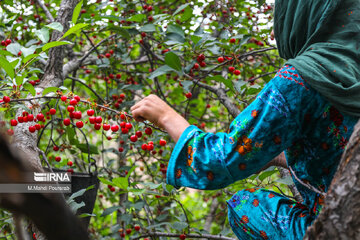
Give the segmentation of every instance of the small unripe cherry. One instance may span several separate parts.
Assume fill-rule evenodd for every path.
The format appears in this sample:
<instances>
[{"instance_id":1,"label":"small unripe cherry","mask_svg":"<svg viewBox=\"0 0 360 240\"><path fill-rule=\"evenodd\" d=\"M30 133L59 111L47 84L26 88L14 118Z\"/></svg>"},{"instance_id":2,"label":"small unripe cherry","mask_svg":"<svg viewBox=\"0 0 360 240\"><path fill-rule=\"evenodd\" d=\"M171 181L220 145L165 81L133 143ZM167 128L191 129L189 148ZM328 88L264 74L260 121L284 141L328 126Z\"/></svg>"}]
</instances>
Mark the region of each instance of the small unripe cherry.
<instances>
[{"instance_id":1,"label":"small unripe cherry","mask_svg":"<svg viewBox=\"0 0 360 240\"><path fill-rule=\"evenodd\" d=\"M72 161L68 161L67 164L67 165L71 167L73 164L73 162Z\"/></svg>"},{"instance_id":2,"label":"small unripe cherry","mask_svg":"<svg viewBox=\"0 0 360 240\"><path fill-rule=\"evenodd\" d=\"M17 126L18 122L16 121L18 120L12 119L10 121L11 126Z\"/></svg>"},{"instance_id":3,"label":"small unripe cherry","mask_svg":"<svg viewBox=\"0 0 360 240\"><path fill-rule=\"evenodd\" d=\"M63 124L66 126L70 125L71 122L69 118L65 118L63 121Z\"/></svg>"},{"instance_id":4,"label":"small unripe cherry","mask_svg":"<svg viewBox=\"0 0 360 240\"><path fill-rule=\"evenodd\" d=\"M56 113L56 109L55 108L51 108L49 111L49 112L51 115L55 115Z\"/></svg>"},{"instance_id":5,"label":"small unripe cherry","mask_svg":"<svg viewBox=\"0 0 360 240\"><path fill-rule=\"evenodd\" d=\"M145 133L148 135L151 135L152 133L152 129L148 127L148 128L145 129Z\"/></svg>"},{"instance_id":6,"label":"small unripe cherry","mask_svg":"<svg viewBox=\"0 0 360 240\"><path fill-rule=\"evenodd\" d=\"M72 112L75 110L74 106L70 105L67 107L67 111L71 113Z\"/></svg>"},{"instance_id":7,"label":"small unripe cherry","mask_svg":"<svg viewBox=\"0 0 360 240\"><path fill-rule=\"evenodd\" d=\"M108 131L110 128L111 127L110 124L103 124L103 130Z\"/></svg>"},{"instance_id":8,"label":"small unripe cherry","mask_svg":"<svg viewBox=\"0 0 360 240\"><path fill-rule=\"evenodd\" d=\"M11 100L9 96L4 96L3 99L4 102L7 103L11 101L9 100Z\"/></svg>"},{"instance_id":9,"label":"small unripe cherry","mask_svg":"<svg viewBox=\"0 0 360 240\"><path fill-rule=\"evenodd\" d=\"M82 128L84 125L84 123L82 121L78 121L77 123L76 121L76 125L78 128Z\"/></svg>"},{"instance_id":10,"label":"small unripe cherry","mask_svg":"<svg viewBox=\"0 0 360 240\"><path fill-rule=\"evenodd\" d=\"M132 142L136 142L138 139L136 135L132 135L130 138L130 139Z\"/></svg>"},{"instance_id":11,"label":"small unripe cherry","mask_svg":"<svg viewBox=\"0 0 360 240\"><path fill-rule=\"evenodd\" d=\"M167 142L165 141L167 140L161 139L160 138L159 145L161 146L165 146Z\"/></svg>"},{"instance_id":12,"label":"small unripe cherry","mask_svg":"<svg viewBox=\"0 0 360 240\"><path fill-rule=\"evenodd\" d=\"M97 123L101 123L102 121L102 117L101 116L97 116L95 119L96 124Z\"/></svg>"},{"instance_id":13,"label":"small unripe cherry","mask_svg":"<svg viewBox=\"0 0 360 240\"><path fill-rule=\"evenodd\" d=\"M60 162L61 161L61 157L60 156L56 156L55 159L56 162Z\"/></svg>"},{"instance_id":14,"label":"small unripe cherry","mask_svg":"<svg viewBox=\"0 0 360 240\"><path fill-rule=\"evenodd\" d=\"M112 132L117 132L119 130L119 126L117 125L112 125L111 128Z\"/></svg>"},{"instance_id":15,"label":"small unripe cherry","mask_svg":"<svg viewBox=\"0 0 360 240\"><path fill-rule=\"evenodd\" d=\"M36 130L35 126L29 126L29 131L32 133L34 133Z\"/></svg>"}]
</instances>

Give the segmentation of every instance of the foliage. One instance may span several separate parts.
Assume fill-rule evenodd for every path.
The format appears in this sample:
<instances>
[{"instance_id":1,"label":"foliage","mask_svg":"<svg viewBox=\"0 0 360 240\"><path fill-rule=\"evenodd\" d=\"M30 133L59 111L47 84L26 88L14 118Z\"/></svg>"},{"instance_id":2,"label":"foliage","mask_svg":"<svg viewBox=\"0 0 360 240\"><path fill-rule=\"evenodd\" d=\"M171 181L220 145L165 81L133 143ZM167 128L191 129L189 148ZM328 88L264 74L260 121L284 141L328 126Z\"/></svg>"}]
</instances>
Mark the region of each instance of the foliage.
<instances>
[{"instance_id":1,"label":"foliage","mask_svg":"<svg viewBox=\"0 0 360 240\"><path fill-rule=\"evenodd\" d=\"M142 97L152 93L156 94L185 116L190 123L197 125L205 131L226 131L232 119L228 110L219 100L214 89L225 89L228 98L241 110L247 106L282 64L270 38L272 7L263 1L200 1L170 0L156 1L116 0L80 1L74 11L70 29L65 32L60 22L51 22L41 7L33 1L3 0L0 9L0 37L4 42L0 51L0 97L9 96L12 101L1 103L2 129L12 136L17 129L28 114L14 116L19 109L30 114L41 107L45 120L32 122L39 137L38 147L45 152L51 166L60 169L82 172L95 171L93 166L95 161L101 184L89 228L94 239L120 239L125 230L138 225L141 229L125 235L131 239L139 237L149 231L181 233L203 233L220 234L234 237L226 220L226 200L239 189L261 186L288 193L286 186L290 181L278 180L277 172L272 168L231 185L225 189L213 191L198 191L182 188L178 190L166 184L166 166L175 143L163 132L154 128L151 136L143 132L149 125L132 121L131 116L126 113L132 105ZM42 83L50 49L60 47L65 51L65 65L75 58L82 59L81 64L65 78L62 85L48 87L41 94L37 94ZM119 125L123 122L132 122L132 128L127 132L121 129L115 132L95 129L86 115L87 109L95 109L95 116L102 116L102 124ZM82 112L81 120L72 117L70 126L63 125L63 120L70 117L67 107L75 95L81 96L74 109ZM7 212L3 210L0 214L2 235L13 234L13 228ZM45 5L52 15L56 16L61 1L46 1ZM143 135L134 143L128 139L140 130ZM61 39L50 39L53 31L63 32ZM154 150L142 150L142 144L150 145L151 140L154 146ZM212 221L211 228L204 230L205 221ZM167 146L159 146L159 139L167 140ZM19 121L17 126L10 126L11 118ZM29 102L29 97L37 98L37 103ZM77 127L78 121L83 121L84 127ZM67 102L60 100L60 96L67 96ZM50 114L50 108L56 109L56 114ZM6 45L5 40L10 38L12 43ZM189 99L185 95L189 92L193 93ZM208 216L211 211L214 215Z\"/></svg>"}]
</instances>

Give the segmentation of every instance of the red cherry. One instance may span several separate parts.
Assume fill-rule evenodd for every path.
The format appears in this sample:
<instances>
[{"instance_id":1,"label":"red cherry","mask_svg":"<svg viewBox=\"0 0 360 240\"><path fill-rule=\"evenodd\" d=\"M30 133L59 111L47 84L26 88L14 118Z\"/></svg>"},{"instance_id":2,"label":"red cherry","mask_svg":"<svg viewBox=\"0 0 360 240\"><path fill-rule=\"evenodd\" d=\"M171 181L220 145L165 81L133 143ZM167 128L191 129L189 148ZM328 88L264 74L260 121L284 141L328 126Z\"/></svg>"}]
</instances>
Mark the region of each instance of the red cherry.
<instances>
[{"instance_id":1,"label":"red cherry","mask_svg":"<svg viewBox=\"0 0 360 240\"><path fill-rule=\"evenodd\" d=\"M159 195L155 195L155 198L161 198L161 196Z\"/></svg>"},{"instance_id":2,"label":"red cherry","mask_svg":"<svg viewBox=\"0 0 360 240\"><path fill-rule=\"evenodd\" d=\"M77 102L81 102L79 101L81 100L79 96L75 95L74 98Z\"/></svg>"},{"instance_id":3,"label":"red cherry","mask_svg":"<svg viewBox=\"0 0 360 240\"><path fill-rule=\"evenodd\" d=\"M195 63L194 65L194 69L198 69L200 67L198 63Z\"/></svg>"},{"instance_id":4,"label":"red cherry","mask_svg":"<svg viewBox=\"0 0 360 240\"><path fill-rule=\"evenodd\" d=\"M3 99L4 102L6 103L10 102L10 97L8 96L4 96Z\"/></svg>"},{"instance_id":5,"label":"red cherry","mask_svg":"<svg viewBox=\"0 0 360 240\"><path fill-rule=\"evenodd\" d=\"M41 129L41 125L39 124L35 124L35 126L36 130L40 130Z\"/></svg>"},{"instance_id":6,"label":"red cherry","mask_svg":"<svg viewBox=\"0 0 360 240\"><path fill-rule=\"evenodd\" d=\"M11 126L17 126L18 122L16 121L18 120L12 119L10 121Z\"/></svg>"},{"instance_id":7,"label":"red cherry","mask_svg":"<svg viewBox=\"0 0 360 240\"><path fill-rule=\"evenodd\" d=\"M14 130L13 129L9 129L8 128L7 133L9 136L13 136L14 134Z\"/></svg>"},{"instance_id":8,"label":"red cherry","mask_svg":"<svg viewBox=\"0 0 360 240\"><path fill-rule=\"evenodd\" d=\"M192 93L190 92L189 92L185 94L186 98L188 98L188 99L192 97Z\"/></svg>"},{"instance_id":9,"label":"red cherry","mask_svg":"<svg viewBox=\"0 0 360 240\"><path fill-rule=\"evenodd\" d=\"M34 133L36 130L35 126L29 126L29 131L32 133Z\"/></svg>"},{"instance_id":10,"label":"red cherry","mask_svg":"<svg viewBox=\"0 0 360 240\"><path fill-rule=\"evenodd\" d=\"M54 151L58 151L59 149L59 147L55 145L54 144L53 149Z\"/></svg>"},{"instance_id":11,"label":"red cherry","mask_svg":"<svg viewBox=\"0 0 360 240\"><path fill-rule=\"evenodd\" d=\"M4 46L6 46L6 42L5 41L1 41L1 45Z\"/></svg>"},{"instance_id":12,"label":"red cherry","mask_svg":"<svg viewBox=\"0 0 360 240\"><path fill-rule=\"evenodd\" d=\"M119 130L119 126L117 125L112 125L111 128L112 132L117 132Z\"/></svg>"},{"instance_id":13,"label":"red cherry","mask_svg":"<svg viewBox=\"0 0 360 240\"><path fill-rule=\"evenodd\" d=\"M74 172L74 170L72 169L67 169L67 173L68 172L73 174Z\"/></svg>"},{"instance_id":14,"label":"red cherry","mask_svg":"<svg viewBox=\"0 0 360 240\"><path fill-rule=\"evenodd\" d=\"M75 110L74 106L70 105L67 107L67 111L71 113L72 112Z\"/></svg>"},{"instance_id":15,"label":"red cherry","mask_svg":"<svg viewBox=\"0 0 360 240\"><path fill-rule=\"evenodd\" d=\"M61 95L61 101L65 102L67 99L67 97L63 95L62 97Z\"/></svg>"},{"instance_id":16,"label":"red cherry","mask_svg":"<svg viewBox=\"0 0 360 240\"><path fill-rule=\"evenodd\" d=\"M81 13L83 14L86 13L86 9L81 9Z\"/></svg>"},{"instance_id":17,"label":"red cherry","mask_svg":"<svg viewBox=\"0 0 360 240\"><path fill-rule=\"evenodd\" d=\"M119 152L123 152L124 150L124 148L123 147L119 147L118 151L119 149Z\"/></svg>"},{"instance_id":18,"label":"red cherry","mask_svg":"<svg viewBox=\"0 0 360 240\"><path fill-rule=\"evenodd\" d=\"M63 124L66 126L70 125L71 122L69 118L67 118L63 120Z\"/></svg>"},{"instance_id":19,"label":"red cherry","mask_svg":"<svg viewBox=\"0 0 360 240\"><path fill-rule=\"evenodd\" d=\"M200 66L203 67L207 66L206 65L206 63L204 62L200 62Z\"/></svg>"},{"instance_id":20,"label":"red cherry","mask_svg":"<svg viewBox=\"0 0 360 240\"><path fill-rule=\"evenodd\" d=\"M33 121L34 119L34 118L33 114L29 114L27 117L28 122L29 121Z\"/></svg>"},{"instance_id":21,"label":"red cherry","mask_svg":"<svg viewBox=\"0 0 360 240\"><path fill-rule=\"evenodd\" d=\"M126 229L126 233L129 234L132 232L132 229Z\"/></svg>"},{"instance_id":22,"label":"red cherry","mask_svg":"<svg viewBox=\"0 0 360 240\"><path fill-rule=\"evenodd\" d=\"M72 161L68 161L67 164L67 165L71 167L73 164L73 162Z\"/></svg>"},{"instance_id":23,"label":"red cherry","mask_svg":"<svg viewBox=\"0 0 360 240\"><path fill-rule=\"evenodd\" d=\"M145 144L142 144L141 149L143 150L147 150L147 144L143 143Z\"/></svg>"},{"instance_id":24,"label":"red cherry","mask_svg":"<svg viewBox=\"0 0 360 240\"><path fill-rule=\"evenodd\" d=\"M220 57L217 59L219 63L220 63L224 62L224 58L222 57Z\"/></svg>"},{"instance_id":25,"label":"red cherry","mask_svg":"<svg viewBox=\"0 0 360 240\"><path fill-rule=\"evenodd\" d=\"M146 37L146 33L144 32L142 32L141 35L143 38Z\"/></svg>"},{"instance_id":26,"label":"red cherry","mask_svg":"<svg viewBox=\"0 0 360 240\"><path fill-rule=\"evenodd\" d=\"M138 139L136 135L132 135L130 138L130 139L132 142L136 142Z\"/></svg>"},{"instance_id":27,"label":"red cherry","mask_svg":"<svg viewBox=\"0 0 360 240\"><path fill-rule=\"evenodd\" d=\"M20 57L22 55L22 51L19 51L17 55L18 56Z\"/></svg>"},{"instance_id":28,"label":"red cherry","mask_svg":"<svg viewBox=\"0 0 360 240\"><path fill-rule=\"evenodd\" d=\"M140 231L140 226L137 225L133 228L137 231Z\"/></svg>"},{"instance_id":29,"label":"red cherry","mask_svg":"<svg viewBox=\"0 0 360 240\"><path fill-rule=\"evenodd\" d=\"M125 98L125 94L123 93L122 93L118 96L123 99ZM125 114L124 117L125 119Z\"/></svg>"},{"instance_id":30,"label":"red cherry","mask_svg":"<svg viewBox=\"0 0 360 240\"><path fill-rule=\"evenodd\" d=\"M123 239L126 235L125 233L121 233L120 235Z\"/></svg>"},{"instance_id":31,"label":"red cherry","mask_svg":"<svg viewBox=\"0 0 360 240\"><path fill-rule=\"evenodd\" d=\"M103 128L106 132L107 131L110 129L110 124L103 124Z\"/></svg>"},{"instance_id":32,"label":"red cherry","mask_svg":"<svg viewBox=\"0 0 360 240\"><path fill-rule=\"evenodd\" d=\"M95 123L94 125L94 129L97 130L99 130L101 128L101 124L99 123Z\"/></svg>"},{"instance_id":33,"label":"red cherry","mask_svg":"<svg viewBox=\"0 0 360 240\"><path fill-rule=\"evenodd\" d=\"M234 73L236 75L240 75L241 74L240 70L235 70Z\"/></svg>"},{"instance_id":34,"label":"red cherry","mask_svg":"<svg viewBox=\"0 0 360 240\"><path fill-rule=\"evenodd\" d=\"M235 68L232 66L231 66L228 68L229 72L234 72Z\"/></svg>"},{"instance_id":35,"label":"red cherry","mask_svg":"<svg viewBox=\"0 0 360 240\"><path fill-rule=\"evenodd\" d=\"M114 79L114 74L109 74L109 78L112 79Z\"/></svg>"},{"instance_id":36,"label":"red cherry","mask_svg":"<svg viewBox=\"0 0 360 240\"><path fill-rule=\"evenodd\" d=\"M232 38L228 41L231 43L235 43L236 41L236 39L234 38Z\"/></svg>"},{"instance_id":37,"label":"red cherry","mask_svg":"<svg viewBox=\"0 0 360 240\"><path fill-rule=\"evenodd\" d=\"M111 192L115 192L116 191L115 187L112 186L110 189Z\"/></svg>"},{"instance_id":38,"label":"red cherry","mask_svg":"<svg viewBox=\"0 0 360 240\"><path fill-rule=\"evenodd\" d=\"M18 118L18 122L21 123L25 122L24 121L24 117L20 116Z\"/></svg>"},{"instance_id":39,"label":"red cherry","mask_svg":"<svg viewBox=\"0 0 360 240\"><path fill-rule=\"evenodd\" d=\"M165 141L167 140L161 139L160 138L159 145L161 146L165 146L167 142Z\"/></svg>"},{"instance_id":40,"label":"red cherry","mask_svg":"<svg viewBox=\"0 0 360 240\"><path fill-rule=\"evenodd\" d=\"M148 127L148 128L145 129L145 133L148 135L151 135L152 133L152 129Z\"/></svg>"},{"instance_id":41,"label":"red cherry","mask_svg":"<svg viewBox=\"0 0 360 240\"><path fill-rule=\"evenodd\" d=\"M39 115L38 113L36 117L38 121L42 121L44 119L44 115L41 113L39 113Z\"/></svg>"},{"instance_id":42,"label":"red cherry","mask_svg":"<svg viewBox=\"0 0 360 240\"><path fill-rule=\"evenodd\" d=\"M78 121L77 123L76 121L76 125L78 128L82 128L84 125L84 123L82 121Z\"/></svg>"},{"instance_id":43,"label":"red cherry","mask_svg":"<svg viewBox=\"0 0 360 240\"><path fill-rule=\"evenodd\" d=\"M52 108L49 110L49 112L51 115L55 115L56 113L56 109Z\"/></svg>"},{"instance_id":44,"label":"red cherry","mask_svg":"<svg viewBox=\"0 0 360 240\"><path fill-rule=\"evenodd\" d=\"M105 56L106 58L110 58L111 56L111 54L110 53L106 53Z\"/></svg>"},{"instance_id":45,"label":"red cherry","mask_svg":"<svg viewBox=\"0 0 360 240\"><path fill-rule=\"evenodd\" d=\"M131 129L132 128L132 124L128 122L128 123L125 124L125 128L127 129Z\"/></svg>"},{"instance_id":46,"label":"red cherry","mask_svg":"<svg viewBox=\"0 0 360 240\"><path fill-rule=\"evenodd\" d=\"M102 117L101 116L97 116L95 119L96 124L97 123L101 123L102 121Z\"/></svg>"},{"instance_id":47,"label":"red cherry","mask_svg":"<svg viewBox=\"0 0 360 240\"><path fill-rule=\"evenodd\" d=\"M148 19L149 22L152 22L154 20L153 16L149 16Z\"/></svg>"},{"instance_id":48,"label":"red cherry","mask_svg":"<svg viewBox=\"0 0 360 240\"><path fill-rule=\"evenodd\" d=\"M94 117L89 117L89 121L91 124L95 124L96 120L95 122L96 118Z\"/></svg>"},{"instance_id":49,"label":"red cherry","mask_svg":"<svg viewBox=\"0 0 360 240\"><path fill-rule=\"evenodd\" d=\"M140 138L142 136L142 132L140 131L136 131L136 133L135 133L138 138Z\"/></svg>"},{"instance_id":50,"label":"red cherry","mask_svg":"<svg viewBox=\"0 0 360 240\"><path fill-rule=\"evenodd\" d=\"M186 235L184 234L182 234L178 237L182 240L185 240L186 239Z\"/></svg>"},{"instance_id":51,"label":"red cherry","mask_svg":"<svg viewBox=\"0 0 360 240\"><path fill-rule=\"evenodd\" d=\"M76 111L72 112L74 113L74 118L79 119L83 118L82 117L82 112L80 111Z\"/></svg>"},{"instance_id":52,"label":"red cherry","mask_svg":"<svg viewBox=\"0 0 360 240\"><path fill-rule=\"evenodd\" d=\"M71 99L70 101L70 105L74 105L73 106L77 105L78 101L75 99Z\"/></svg>"},{"instance_id":53,"label":"red cherry","mask_svg":"<svg viewBox=\"0 0 360 240\"><path fill-rule=\"evenodd\" d=\"M153 10L153 7L152 6L148 6L147 9L148 13L149 12Z\"/></svg>"},{"instance_id":54,"label":"red cherry","mask_svg":"<svg viewBox=\"0 0 360 240\"><path fill-rule=\"evenodd\" d=\"M116 78L119 79L121 78L121 74L116 74Z\"/></svg>"},{"instance_id":55,"label":"red cherry","mask_svg":"<svg viewBox=\"0 0 360 240\"><path fill-rule=\"evenodd\" d=\"M55 161L60 162L61 161L61 157L60 156L56 156L55 159Z\"/></svg>"},{"instance_id":56,"label":"red cherry","mask_svg":"<svg viewBox=\"0 0 360 240\"><path fill-rule=\"evenodd\" d=\"M147 150L152 151L154 149L154 145L152 144L148 144L147 146Z\"/></svg>"},{"instance_id":57,"label":"red cherry","mask_svg":"<svg viewBox=\"0 0 360 240\"><path fill-rule=\"evenodd\" d=\"M127 134L129 131L130 130L126 128L122 128L122 130L121 128L122 134Z\"/></svg>"}]
</instances>

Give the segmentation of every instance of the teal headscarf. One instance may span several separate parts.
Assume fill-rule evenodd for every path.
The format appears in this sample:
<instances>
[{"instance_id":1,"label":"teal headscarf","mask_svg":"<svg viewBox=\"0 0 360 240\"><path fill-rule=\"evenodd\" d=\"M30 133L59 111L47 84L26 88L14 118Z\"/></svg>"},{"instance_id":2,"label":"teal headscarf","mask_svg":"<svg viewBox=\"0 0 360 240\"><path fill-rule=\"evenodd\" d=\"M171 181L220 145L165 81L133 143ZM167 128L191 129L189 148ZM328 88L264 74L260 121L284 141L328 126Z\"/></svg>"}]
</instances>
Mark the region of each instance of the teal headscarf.
<instances>
[{"instance_id":1,"label":"teal headscarf","mask_svg":"<svg viewBox=\"0 0 360 240\"><path fill-rule=\"evenodd\" d=\"M274 31L280 56L288 60L287 63L295 67L306 81L339 110L350 115L360 117L360 0L276 0L275 4Z\"/></svg>"}]
</instances>

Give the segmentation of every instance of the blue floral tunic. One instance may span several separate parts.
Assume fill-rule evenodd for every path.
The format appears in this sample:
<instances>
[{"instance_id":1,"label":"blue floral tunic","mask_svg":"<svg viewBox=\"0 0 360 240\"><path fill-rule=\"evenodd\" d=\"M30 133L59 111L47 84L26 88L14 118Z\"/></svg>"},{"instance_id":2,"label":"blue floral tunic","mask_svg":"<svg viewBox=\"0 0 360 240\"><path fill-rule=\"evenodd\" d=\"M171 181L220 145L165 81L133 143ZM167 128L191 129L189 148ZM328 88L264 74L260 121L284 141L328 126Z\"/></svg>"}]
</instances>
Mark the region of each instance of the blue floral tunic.
<instances>
[{"instance_id":1,"label":"blue floral tunic","mask_svg":"<svg viewBox=\"0 0 360 240\"><path fill-rule=\"evenodd\" d=\"M323 203L323 196L311 190L303 185L309 184L320 192L326 192L336 171L339 161L358 119L354 117L342 114L309 85L299 74L293 66L285 65L264 88L253 102L232 121L228 133L205 133L195 126L191 125L183 132L172 153L167 172L167 182L176 187L184 186L199 189L220 189L238 180L246 178L255 173L284 150L288 165L296 175L293 179L304 200L301 204L275 192L263 189L247 189L237 192L232 198L227 201L228 205L229 222L238 239L302 239L306 229L317 216Z\"/></svg>"}]
</instances>

